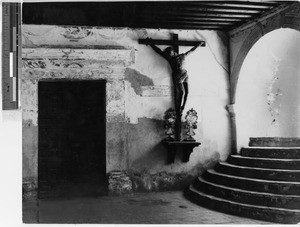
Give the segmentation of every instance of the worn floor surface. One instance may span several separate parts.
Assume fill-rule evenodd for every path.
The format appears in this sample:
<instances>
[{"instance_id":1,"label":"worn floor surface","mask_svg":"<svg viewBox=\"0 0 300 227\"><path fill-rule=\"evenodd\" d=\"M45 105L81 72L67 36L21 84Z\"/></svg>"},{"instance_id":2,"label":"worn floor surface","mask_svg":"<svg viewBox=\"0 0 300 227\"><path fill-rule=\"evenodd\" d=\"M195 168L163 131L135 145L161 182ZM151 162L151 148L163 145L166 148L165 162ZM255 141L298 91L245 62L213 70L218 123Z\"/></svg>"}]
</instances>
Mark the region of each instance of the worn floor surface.
<instances>
[{"instance_id":1,"label":"worn floor surface","mask_svg":"<svg viewBox=\"0 0 300 227\"><path fill-rule=\"evenodd\" d=\"M273 224L266 222L238 217L217 212L203 208L195 204L184 198L182 192L159 192L155 193L136 193L125 197L109 196L93 198L79 198L66 200L36 201L23 201L23 223L90 223L113 224Z\"/></svg>"}]
</instances>

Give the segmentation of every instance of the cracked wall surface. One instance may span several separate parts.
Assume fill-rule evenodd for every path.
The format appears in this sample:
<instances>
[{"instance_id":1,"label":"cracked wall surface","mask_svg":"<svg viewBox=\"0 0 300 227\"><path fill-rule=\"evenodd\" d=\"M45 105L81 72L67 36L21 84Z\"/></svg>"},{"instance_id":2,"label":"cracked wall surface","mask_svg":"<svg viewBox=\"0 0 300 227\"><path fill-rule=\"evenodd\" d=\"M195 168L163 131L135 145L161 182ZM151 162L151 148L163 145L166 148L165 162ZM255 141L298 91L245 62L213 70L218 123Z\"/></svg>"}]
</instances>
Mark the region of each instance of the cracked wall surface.
<instances>
[{"instance_id":1,"label":"cracked wall surface","mask_svg":"<svg viewBox=\"0 0 300 227\"><path fill-rule=\"evenodd\" d=\"M168 174L192 175L196 176L210 163L215 163L220 159L224 160L230 152L230 135L228 114L225 108L229 101L229 88L227 51L224 39L224 34L212 31L195 31L173 30L94 28L35 25L23 25L23 34L22 98L23 120L23 177L37 179L37 144L38 124L37 87L38 81L59 80L95 80L102 79L107 80L106 95L106 136L107 173L114 171L128 171L134 174L143 171L143 176L157 174L164 171ZM187 60L187 68L189 73L190 91L183 118L190 108L194 108L198 113L199 119L195 139L203 144L195 149L188 163L181 163L179 156L171 166L166 164L166 151L160 141L165 138L163 126L163 113L173 105L172 94L171 70L167 62L159 56L148 46L138 44L138 39L149 37L156 39L170 39L172 32L179 34L179 39L190 40L205 40L208 45L197 49ZM180 47L178 52L185 52L192 47Z\"/></svg>"}]
</instances>

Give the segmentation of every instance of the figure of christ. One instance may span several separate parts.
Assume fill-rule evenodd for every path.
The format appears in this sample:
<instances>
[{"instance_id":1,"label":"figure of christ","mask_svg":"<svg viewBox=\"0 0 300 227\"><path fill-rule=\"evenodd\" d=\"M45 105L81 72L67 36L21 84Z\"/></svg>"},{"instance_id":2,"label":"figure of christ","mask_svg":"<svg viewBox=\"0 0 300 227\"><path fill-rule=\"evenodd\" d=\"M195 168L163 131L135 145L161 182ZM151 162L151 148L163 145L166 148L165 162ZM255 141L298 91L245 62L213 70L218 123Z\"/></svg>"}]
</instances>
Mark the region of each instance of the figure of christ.
<instances>
[{"instance_id":1,"label":"figure of christ","mask_svg":"<svg viewBox=\"0 0 300 227\"><path fill-rule=\"evenodd\" d=\"M195 46L185 53L181 54L176 53L173 49L172 47L168 47L163 51L159 48L153 44L150 43L151 38L146 38L146 45L150 45L154 51L167 60L172 70L172 77L175 93L175 109L176 113L180 113L180 117L185 107L185 106L189 91L188 82L188 76L187 71L184 67L185 58L196 49L199 45Z\"/></svg>"}]
</instances>

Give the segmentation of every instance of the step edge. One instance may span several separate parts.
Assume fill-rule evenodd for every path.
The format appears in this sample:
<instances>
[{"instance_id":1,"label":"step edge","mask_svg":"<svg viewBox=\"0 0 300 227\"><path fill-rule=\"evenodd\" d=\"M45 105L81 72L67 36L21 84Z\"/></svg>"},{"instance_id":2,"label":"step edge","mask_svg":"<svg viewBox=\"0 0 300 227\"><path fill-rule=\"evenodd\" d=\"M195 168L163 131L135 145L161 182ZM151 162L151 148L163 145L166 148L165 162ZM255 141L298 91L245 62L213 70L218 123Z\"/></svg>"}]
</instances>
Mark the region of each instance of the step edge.
<instances>
[{"instance_id":1,"label":"step edge","mask_svg":"<svg viewBox=\"0 0 300 227\"><path fill-rule=\"evenodd\" d=\"M208 169L207 172L217 175L223 176L231 178L239 179L244 180L249 180L255 182L269 183L284 184L288 184L299 185L300 187L300 182L286 181L278 181L268 180L253 178L242 177L233 175L220 173L212 169Z\"/></svg>"},{"instance_id":2,"label":"step edge","mask_svg":"<svg viewBox=\"0 0 300 227\"><path fill-rule=\"evenodd\" d=\"M216 187L239 192L252 194L256 195L256 194L268 196L280 197L289 197L291 199L299 199L300 201L300 195L288 195L280 194L268 193L264 192L250 191L242 189L229 187L224 185L217 184L212 182L210 182L201 177L198 177L198 179L199 181L204 183L209 184Z\"/></svg>"},{"instance_id":3,"label":"step edge","mask_svg":"<svg viewBox=\"0 0 300 227\"><path fill-rule=\"evenodd\" d=\"M300 151L300 146L286 147L282 147L278 146L274 147L267 146L269 147L259 146L251 146L247 147L243 147L240 149L254 149L269 150L273 150L271 149L277 150L281 150L279 149L286 150L295 150L299 149Z\"/></svg>"},{"instance_id":4,"label":"step edge","mask_svg":"<svg viewBox=\"0 0 300 227\"><path fill-rule=\"evenodd\" d=\"M255 137L249 137L249 139L268 139L266 138L271 139L271 138L274 139L272 138L277 139L299 139L300 141L300 137L291 137L277 136L268 136L270 137L266 136L259 137L253 136Z\"/></svg>"},{"instance_id":5,"label":"step edge","mask_svg":"<svg viewBox=\"0 0 300 227\"><path fill-rule=\"evenodd\" d=\"M216 196L210 195L207 194L199 191L194 188L194 186L190 185L189 188L192 192L199 194L205 197L207 197L213 200L216 200L225 202L236 205L240 206L244 206L250 208L255 208L267 210L273 211L274 210L279 211L283 211L300 214L300 210L294 210L282 208L273 207L261 206L254 205L248 204L240 203L233 201L221 198Z\"/></svg>"},{"instance_id":6,"label":"step edge","mask_svg":"<svg viewBox=\"0 0 300 227\"><path fill-rule=\"evenodd\" d=\"M219 162L219 164L226 166L227 166L243 169L251 169L265 171L274 171L283 172L290 173L288 172L294 173L295 173L295 172L300 174L300 170L296 170L284 169L274 169L264 168L252 167L244 166L234 165L227 162Z\"/></svg>"},{"instance_id":7,"label":"step edge","mask_svg":"<svg viewBox=\"0 0 300 227\"><path fill-rule=\"evenodd\" d=\"M298 159L290 159L274 158L270 158L254 157L247 156L237 155L231 155L229 156L235 158L240 159L257 160L261 160L265 161L264 160L268 161L281 162L299 162L300 164L300 158Z\"/></svg>"}]
</instances>

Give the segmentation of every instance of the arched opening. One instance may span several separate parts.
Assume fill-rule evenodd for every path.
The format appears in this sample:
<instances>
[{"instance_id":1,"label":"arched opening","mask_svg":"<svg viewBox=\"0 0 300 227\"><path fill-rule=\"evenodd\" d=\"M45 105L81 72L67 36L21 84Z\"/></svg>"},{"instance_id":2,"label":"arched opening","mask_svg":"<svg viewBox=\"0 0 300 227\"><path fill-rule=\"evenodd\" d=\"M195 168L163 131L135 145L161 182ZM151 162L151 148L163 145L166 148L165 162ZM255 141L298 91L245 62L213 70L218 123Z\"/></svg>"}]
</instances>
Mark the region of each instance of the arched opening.
<instances>
[{"instance_id":1,"label":"arched opening","mask_svg":"<svg viewBox=\"0 0 300 227\"><path fill-rule=\"evenodd\" d=\"M247 145L249 141L249 137L300 137L300 53L299 49L300 43L300 32L289 28L278 29L268 33L256 42L249 52L244 61L241 69L237 86L236 99L237 146L239 148Z\"/></svg>"}]
</instances>

